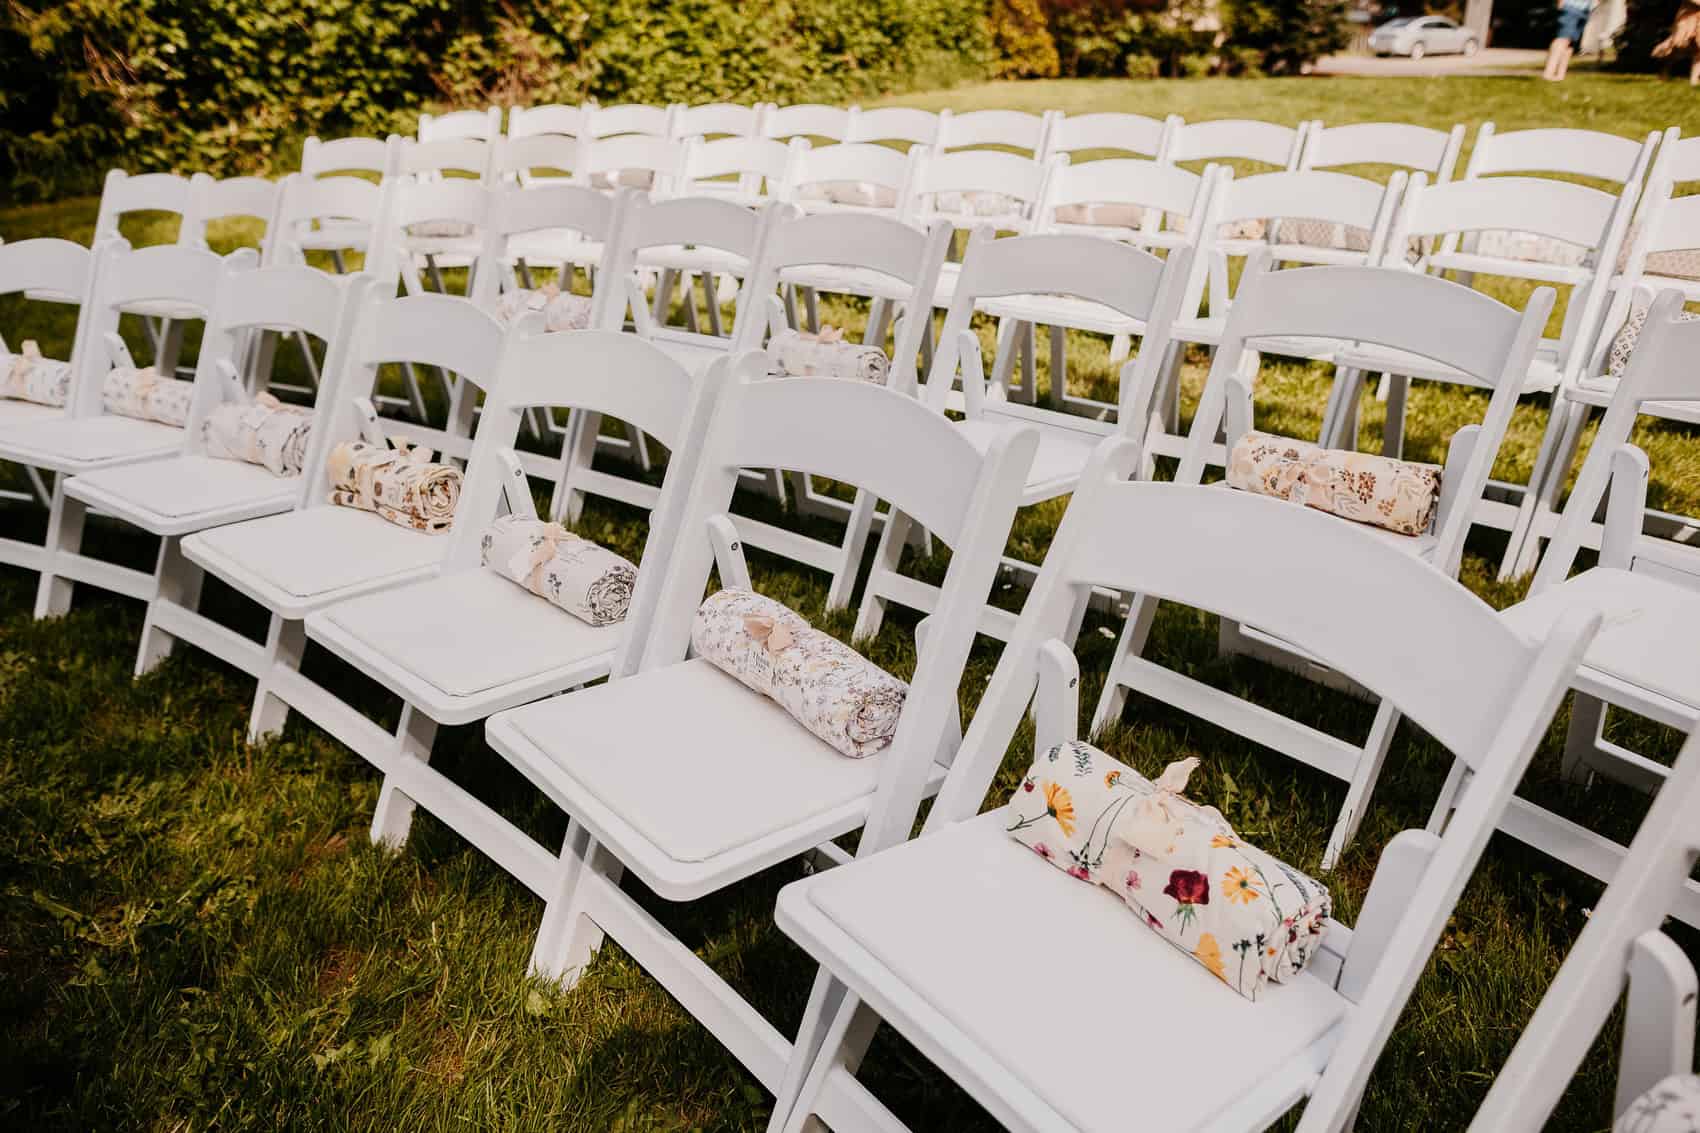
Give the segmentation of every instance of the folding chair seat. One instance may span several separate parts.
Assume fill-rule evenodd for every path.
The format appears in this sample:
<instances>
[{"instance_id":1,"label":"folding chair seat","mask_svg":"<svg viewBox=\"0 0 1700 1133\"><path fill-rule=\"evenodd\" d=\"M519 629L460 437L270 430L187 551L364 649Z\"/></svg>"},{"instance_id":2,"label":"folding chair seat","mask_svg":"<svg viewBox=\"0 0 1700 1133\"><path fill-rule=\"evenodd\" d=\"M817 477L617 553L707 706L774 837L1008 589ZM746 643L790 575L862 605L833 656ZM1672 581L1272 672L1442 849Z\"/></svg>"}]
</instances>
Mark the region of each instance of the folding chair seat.
<instances>
[{"instance_id":1,"label":"folding chair seat","mask_svg":"<svg viewBox=\"0 0 1700 1133\"><path fill-rule=\"evenodd\" d=\"M345 706L333 731L356 740L355 749L386 774L372 829L373 840L397 845L405 840L415 805L425 807L545 897L559 861L427 764L436 726L465 723L608 676L635 672L647 626L647 606L636 606L618 623L592 626L480 563L480 541L505 492L511 515L534 517L527 483L510 450L522 410L537 405L591 407L640 424L676 451L647 537L643 569L659 574L678 535L677 526L727 363L694 377L647 342L611 331L527 335L523 328L512 331L443 569L437 577L339 603L307 618L307 634L402 697L407 707L393 735Z\"/></svg>"},{"instance_id":2,"label":"folding chair seat","mask_svg":"<svg viewBox=\"0 0 1700 1133\"><path fill-rule=\"evenodd\" d=\"M485 726L489 743L571 816L568 865L552 893L532 965L537 973L574 983L606 932L693 1012L767 1089L777 1089L789 1050L782 1036L617 885L623 867L668 901L694 900L860 827L859 856L869 855L906 837L926 786L943 772L936 760L954 747L957 687L983 594L991 581L1033 442L1030 432L1011 430L985 455L973 449L940 417L903 394L852 381L766 381L764 361L741 359L710 429L702 467L664 576L639 577L639 602L659 584L640 670L625 679L496 715ZM798 467L862 486L912 512L954 548L943 600L929 624L890 745L857 760L845 758L761 696L701 659L685 660L692 623L712 564L727 586L749 587L749 575L724 512L742 467ZM827 1109L843 1117L881 1109L847 1078ZM875 451L861 440L874 427L891 443ZM820 851L842 861L842 850Z\"/></svg>"},{"instance_id":3,"label":"folding chair seat","mask_svg":"<svg viewBox=\"0 0 1700 1133\"><path fill-rule=\"evenodd\" d=\"M1667 914L1682 904L1699 848L1693 833L1693 816L1700 803L1700 739L1691 734L1615 874L1471 1122L1471 1133L1536 1133L1541 1130L1621 1001L1623 1026L1612 1115L1615 1129L1669 1128L1687 1118L1682 1104L1671 1106L1663 1120L1655 1116L1658 1088L1672 1077L1694 1074L1695 1005L1700 987L1692 961L1661 926ZM1650 1094L1655 1095L1632 1115L1632 1106Z\"/></svg>"},{"instance_id":4,"label":"folding chair seat","mask_svg":"<svg viewBox=\"0 0 1700 1133\"><path fill-rule=\"evenodd\" d=\"M1700 387L1693 368L1700 324L1680 321L1682 295L1671 289L1655 300L1639 343L1596 436L1526 600L1504 612L1503 619L1521 634L1537 635L1576 604L1600 607L1608 620L1574 676L1576 694L1562 769L1574 778L1597 773L1645 789L1661 788L1670 772L1662 764L1603 738L1607 715L1614 707L1688 733L1700 728L1700 668L1694 664L1693 644L1700 629L1700 553L1682 540L1643 533L1649 463L1644 453L1628 443L1637 416L1666 403L1700 404ZM1583 827L1519 799L1505 824L1510 833L1602 881L1612 878L1620 867L1623 848ZM1598 565L1569 576L1602 501L1607 504ZM1679 895L1673 915L1700 927L1700 885L1690 882Z\"/></svg>"},{"instance_id":5,"label":"folding chair seat","mask_svg":"<svg viewBox=\"0 0 1700 1133\"><path fill-rule=\"evenodd\" d=\"M1042 572L918 839L787 885L777 900L778 926L821 964L769 1127L792 1133L817 1113L835 1129L874 1128L873 1122L839 1123L822 1102L856 1066L880 1022L890 1025L1009 1129L1125 1129L1133 1097L1142 1123L1154 1129L1263 1129L1305 1101L1301 1130L1333 1129L1352 1115L1367 1077L1493 829L1494 821L1552 717L1567 674L1599 623L1577 611L1543 643L1525 644L1463 587L1326 516L1208 487L1129 482L1142 458L1136 439L1105 440L1062 522ZM1115 894L1075 879L1008 835L1009 810L977 813L1030 703L1035 711L1035 755L1076 737L1079 669L1067 645L1094 589L1101 584L1280 626L1283 634L1378 685L1475 770L1470 792L1442 836L1410 830L1389 842L1353 929L1330 921L1310 965L1248 1000L1156 933ZM1058 941L1092 943L1053 965ZM1280 556L1246 556L1247 546L1281 546ZM1058 1042L1059 1011L1068 1011L1067 1042ZM1221 1067L1231 1067L1232 1089L1221 1089ZM1390 585L1403 596L1396 608L1385 602ZM1362 564L1362 571L1338 572L1343 560Z\"/></svg>"},{"instance_id":6,"label":"folding chair seat","mask_svg":"<svg viewBox=\"0 0 1700 1133\"><path fill-rule=\"evenodd\" d=\"M492 317L465 299L432 294L389 299L374 285L357 311L342 373L327 373L327 400L314 427L295 510L198 532L181 539L183 557L267 609L271 622L263 645L197 615L194 601L155 603L154 623L177 638L197 645L259 680L249 729L251 739L280 730L291 705L309 714L341 707L341 702L298 672L305 640L301 622L309 613L349 597L424 577L437 568L448 546L444 536L387 521L377 514L331 503L328 459L337 444L362 438L379 445L385 440L368 400L380 366L405 360L444 368L481 388L491 384L502 342L502 329Z\"/></svg>"},{"instance_id":7,"label":"folding chair seat","mask_svg":"<svg viewBox=\"0 0 1700 1133\"><path fill-rule=\"evenodd\" d=\"M120 312L140 304L162 302L204 317L212 311L224 269L250 270L258 257L248 248L223 259L206 250L180 244L131 250L121 238L102 243L91 269L93 284L80 335L80 348L73 353L67 407L54 417L0 428L0 458L56 475L50 500L47 535L33 565L40 573L35 612L38 618L66 613L75 582L84 582L133 597L150 598L153 580L149 574L86 557L80 553L85 508L65 493L71 476L170 456L185 443L185 429L174 424L105 412L102 402L103 383L112 367L132 364L116 331Z\"/></svg>"},{"instance_id":8,"label":"folding chair seat","mask_svg":"<svg viewBox=\"0 0 1700 1133\"><path fill-rule=\"evenodd\" d=\"M1427 530L1411 534L1396 529L1357 534L1358 543L1379 543L1450 578L1458 573L1467 533L1521 392L1521 379L1552 308L1552 290L1537 290L1522 313L1458 284L1388 268L1320 267L1272 273L1261 255L1249 265L1228 320L1227 336L1214 361L1175 481L1183 486L1201 483L1206 464L1226 464L1235 445L1254 427L1251 394L1257 363L1247 344L1285 337L1330 338L1413 351L1475 376L1474 383L1493 392L1481 422L1459 429L1450 442ZM1348 793L1322 861L1330 869L1357 829L1399 719L1396 702L1383 698L1364 742L1349 741L1143 657L1158 599L1141 594L1132 600L1093 720L1094 731L1114 723L1123 713L1129 688L1150 695L1348 782ZM1258 657L1340 690L1373 698L1373 694L1269 627L1222 618L1220 650ZM1228 495L1246 494L1225 481L1209 490ZM1326 521L1355 529L1364 524L1329 514ZM1219 429L1227 438L1224 451L1214 450Z\"/></svg>"},{"instance_id":9,"label":"folding chair seat","mask_svg":"<svg viewBox=\"0 0 1700 1133\"><path fill-rule=\"evenodd\" d=\"M1121 367L1121 422L1135 432L1147 416L1140 402L1149 399L1168 349L1167 329L1175 322L1191 260L1184 249L1165 262L1127 245L1081 236L1053 235L991 239L982 231L971 239L923 396L927 405L942 413L950 403L951 388L960 371L965 419L955 427L973 444L982 446L1009 424L1036 426L1039 439L1020 498L1025 507L1072 492L1098 443L1118 427L1069 413L1010 402L1001 395L1003 387L985 380L978 340L969 325L977 305L988 298L1058 294L1102 305L1149 328L1136 359ZM897 573L910 520L894 510L882 533L858 612L857 635L869 635L878 631L889 601L927 612L938 598L933 587ZM987 607L981 615L981 631L1006 641L1016 619L1008 612ZM1015 324L1007 320L1000 328L996 371L1008 372L1002 356L1015 349ZM1037 567L1005 557L1004 567L1027 578Z\"/></svg>"}]
</instances>

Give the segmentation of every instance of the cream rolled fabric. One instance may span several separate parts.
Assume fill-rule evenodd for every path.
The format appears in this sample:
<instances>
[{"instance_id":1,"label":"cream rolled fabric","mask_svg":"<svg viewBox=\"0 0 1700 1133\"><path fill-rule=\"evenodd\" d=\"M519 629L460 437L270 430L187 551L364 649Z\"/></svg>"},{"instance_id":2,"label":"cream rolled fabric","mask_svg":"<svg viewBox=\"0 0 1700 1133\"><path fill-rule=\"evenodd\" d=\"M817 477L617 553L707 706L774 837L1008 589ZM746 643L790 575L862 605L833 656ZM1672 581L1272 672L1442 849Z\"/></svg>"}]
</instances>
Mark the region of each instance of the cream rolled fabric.
<instances>
[{"instance_id":1,"label":"cream rolled fabric","mask_svg":"<svg viewBox=\"0 0 1700 1133\"><path fill-rule=\"evenodd\" d=\"M1084 202L1059 206L1054 211L1054 220L1060 224L1108 227L1137 230L1143 226L1146 213L1145 207L1135 204L1108 202Z\"/></svg>"},{"instance_id":2,"label":"cream rolled fabric","mask_svg":"<svg viewBox=\"0 0 1700 1133\"><path fill-rule=\"evenodd\" d=\"M636 582L637 570L628 560L552 522L510 515L496 519L485 531L481 540L482 564L583 621L599 627L620 622L627 616Z\"/></svg>"},{"instance_id":3,"label":"cream rolled fabric","mask_svg":"<svg viewBox=\"0 0 1700 1133\"><path fill-rule=\"evenodd\" d=\"M810 184L799 190L798 195L801 199L826 201L835 204L866 208L894 208L897 202L897 195L894 189L871 182L845 181L827 181Z\"/></svg>"},{"instance_id":4,"label":"cream rolled fabric","mask_svg":"<svg viewBox=\"0 0 1700 1133\"><path fill-rule=\"evenodd\" d=\"M726 588L709 597L698 608L690 639L695 652L751 689L774 700L808 730L846 756L859 759L885 750L894 736L909 687L833 637L818 630L782 604L748 590Z\"/></svg>"},{"instance_id":5,"label":"cream rolled fabric","mask_svg":"<svg viewBox=\"0 0 1700 1133\"><path fill-rule=\"evenodd\" d=\"M186 426L192 402L193 382L159 378L153 366L143 368L115 367L105 377L102 388L102 401L105 412L157 422L180 428Z\"/></svg>"},{"instance_id":6,"label":"cream rolled fabric","mask_svg":"<svg viewBox=\"0 0 1700 1133\"><path fill-rule=\"evenodd\" d=\"M1678 1074L1666 1077L1635 1099L1623 1112L1612 1126L1612 1133L1693 1133L1700 1128L1700 1077L1692 1074Z\"/></svg>"},{"instance_id":7,"label":"cream rolled fabric","mask_svg":"<svg viewBox=\"0 0 1700 1133\"><path fill-rule=\"evenodd\" d=\"M477 230L471 222L446 219L438 219L415 222L406 226L407 235L417 239L458 239L472 236Z\"/></svg>"},{"instance_id":8,"label":"cream rolled fabric","mask_svg":"<svg viewBox=\"0 0 1700 1133\"><path fill-rule=\"evenodd\" d=\"M816 376L857 380L884 385L889 374L890 360L883 350L876 346L844 341L843 330L824 325L817 334L795 330L785 330L773 336L768 345L768 352L775 364L777 373L792 376Z\"/></svg>"},{"instance_id":9,"label":"cream rolled fabric","mask_svg":"<svg viewBox=\"0 0 1700 1133\"><path fill-rule=\"evenodd\" d=\"M1649 303L1644 295L1638 294L1632 301L1630 310L1624 323L1613 338L1608 349L1607 372L1611 378L1620 379L1627 368L1644 327L1649 311ZM1700 314L1684 311L1677 316L1680 322L1700 321Z\"/></svg>"},{"instance_id":10,"label":"cream rolled fabric","mask_svg":"<svg viewBox=\"0 0 1700 1133\"><path fill-rule=\"evenodd\" d=\"M328 457L328 472L331 485L330 501L334 504L375 512L389 522L433 535L449 530L462 486L462 473L458 468L429 462L431 452L421 446L409 447L403 441L391 441L395 447L385 448L359 441L336 444Z\"/></svg>"},{"instance_id":11,"label":"cream rolled fabric","mask_svg":"<svg viewBox=\"0 0 1700 1133\"><path fill-rule=\"evenodd\" d=\"M1243 435L1228 456L1227 481L1234 487L1315 508L1354 521L1376 525L1408 536L1427 533L1434 520L1441 488L1441 469L1434 465L1402 461L1370 454L1328 449L1317 445L1258 432Z\"/></svg>"},{"instance_id":12,"label":"cream rolled fabric","mask_svg":"<svg viewBox=\"0 0 1700 1133\"><path fill-rule=\"evenodd\" d=\"M1267 982L1284 982L1297 976L1313 958L1324 936L1332 905L1327 890L1314 880L1241 840L1217 809L1189 802L1181 795L1197 759L1175 762L1154 782L1087 743L1069 740L1036 757L1005 811L1010 836L1071 876L1114 891L1145 924L1243 996L1255 1000Z\"/></svg>"},{"instance_id":13,"label":"cream rolled fabric","mask_svg":"<svg viewBox=\"0 0 1700 1133\"><path fill-rule=\"evenodd\" d=\"M0 397L30 402L53 407L63 407L69 399L71 372L69 363L43 358L36 340L24 340L19 354L10 356L0 388Z\"/></svg>"},{"instance_id":14,"label":"cream rolled fabric","mask_svg":"<svg viewBox=\"0 0 1700 1133\"><path fill-rule=\"evenodd\" d=\"M262 465L278 476L295 476L301 473L315 415L310 409L283 404L270 393L262 392L249 404L227 403L216 407L202 424L202 441L207 456Z\"/></svg>"},{"instance_id":15,"label":"cream rolled fabric","mask_svg":"<svg viewBox=\"0 0 1700 1133\"><path fill-rule=\"evenodd\" d=\"M526 314L539 311L543 312L544 330L551 332L588 329L590 323L592 297L561 291L557 283L552 282L539 289L516 289L505 292L498 298L497 315L502 323L509 324Z\"/></svg>"}]
</instances>

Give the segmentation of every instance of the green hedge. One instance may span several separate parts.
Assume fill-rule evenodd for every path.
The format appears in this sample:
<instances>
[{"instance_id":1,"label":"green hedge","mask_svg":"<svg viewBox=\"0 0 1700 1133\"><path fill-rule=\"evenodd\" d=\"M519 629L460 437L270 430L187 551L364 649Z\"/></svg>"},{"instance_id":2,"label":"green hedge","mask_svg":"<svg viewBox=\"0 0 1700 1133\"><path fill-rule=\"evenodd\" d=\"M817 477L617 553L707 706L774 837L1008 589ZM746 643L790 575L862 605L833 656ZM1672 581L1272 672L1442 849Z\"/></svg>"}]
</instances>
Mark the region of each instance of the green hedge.
<instances>
[{"instance_id":1,"label":"green hedge","mask_svg":"<svg viewBox=\"0 0 1700 1133\"><path fill-rule=\"evenodd\" d=\"M225 174L286 169L296 160L303 136L410 131L421 107L564 101L841 101L890 91L934 87L991 73L992 55L985 5L944 0L568 0L261 0L77 0L40 6L12 0L0 12L0 181L14 198L38 198L94 189L107 167L203 169Z\"/></svg>"}]
</instances>

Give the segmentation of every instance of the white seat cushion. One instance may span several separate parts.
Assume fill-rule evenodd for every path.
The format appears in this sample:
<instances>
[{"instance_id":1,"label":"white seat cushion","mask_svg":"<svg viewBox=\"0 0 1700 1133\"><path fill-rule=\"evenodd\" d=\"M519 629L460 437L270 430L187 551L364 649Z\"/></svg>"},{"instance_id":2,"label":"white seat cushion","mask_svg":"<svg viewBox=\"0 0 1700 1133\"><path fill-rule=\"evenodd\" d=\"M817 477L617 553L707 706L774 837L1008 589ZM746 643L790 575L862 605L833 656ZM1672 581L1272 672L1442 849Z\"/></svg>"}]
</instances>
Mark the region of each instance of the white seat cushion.
<instances>
[{"instance_id":1,"label":"white seat cushion","mask_svg":"<svg viewBox=\"0 0 1700 1133\"><path fill-rule=\"evenodd\" d=\"M912 285L894 277L870 269L832 266L784 268L780 274L780 283L813 289L819 292L845 294L898 301L907 300L913 291Z\"/></svg>"},{"instance_id":2,"label":"white seat cushion","mask_svg":"<svg viewBox=\"0 0 1700 1133\"><path fill-rule=\"evenodd\" d=\"M61 407L49 406L16 399L0 398L0 430L15 425L23 425L44 422L63 415L65 410Z\"/></svg>"},{"instance_id":3,"label":"white seat cushion","mask_svg":"<svg viewBox=\"0 0 1700 1133\"><path fill-rule=\"evenodd\" d=\"M1009 317L1046 326L1059 326L1109 334L1144 335L1144 321L1129 317L1106 305L1068 296L1035 295L983 300L978 306L980 310L993 317Z\"/></svg>"},{"instance_id":4,"label":"white seat cushion","mask_svg":"<svg viewBox=\"0 0 1700 1133\"><path fill-rule=\"evenodd\" d=\"M1358 368L1370 373L1394 373L1422 379L1444 381L1480 386L1481 383L1453 368L1415 354L1383 348L1359 346L1340 350L1335 359L1338 365ZM1549 392L1558 386L1561 376L1557 361L1556 344L1547 339L1538 349L1523 386L1523 394Z\"/></svg>"},{"instance_id":5,"label":"white seat cushion","mask_svg":"<svg viewBox=\"0 0 1700 1133\"><path fill-rule=\"evenodd\" d=\"M198 515L214 515L251 508L288 509L300 490L299 478L276 476L262 466L245 462L187 454L135 466L109 469L77 476L66 486L72 497L104 507L115 505L127 516L152 516L168 522Z\"/></svg>"},{"instance_id":6,"label":"white seat cushion","mask_svg":"<svg viewBox=\"0 0 1700 1133\"><path fill-rule=\"evenodd\" d=\"M555 670L613 650L623 635L623 625L591 626L488 569L470 569L351 599L333 606L316 616L342 629L383 660L454 697L470 696Z\"/></svg>"},{"instance_id":7,"label":"white seat cushion","mask_svg":"<svg viewBox=\"0 0 1700 1133\"><path fill-rule=\"evenodd\" d=\"M389 523L373 513L337 506L317 506L202 532L184 539L183 548L191 559L210 567L241 588L244 580L255 580L293 599L309 602L346 591L368 589L402 579L438 564L447 548L447 537L420 532Z\"/></svg>"},{"instance_id":8,"label":"white seat cushion","mask_svg":"<svg viewBox=\"0 0 1700 1133\"><path fill-rule=\"evenodd\" d=\"M701 863L872 796L883 761L881 753L862 759L848 759L814 736L771 700L752 691L705 660L695 659L515 710L505 716L546 762L535 769L562 794L556 801L576 815L575 799L590 796L629 826L648 846L615 846L622 861L644 874L643 860L658 853L678 863ZM646 875L644 881L659 889L663 883Z\"/></svg>"},{"instance_id":9,"label":"white seat cushion","mask_svg":"<svg viewBox=\"0 0 1700 1133\"><path fill-rule=\"evenodd\" d=\"M201 309L191 304L166 300L148 300L126 305L122 308L124 312L148 317L178 320L200 321L205 317Z\"/></svg>"},{"instance_id":10,"label":"white seat cushion","mask_svg":"<svg viewBox=\"0 0 1700 1133\"><path fill-rule=\"evenodd\" d=\"M1542 640L1563 612L1577 605L1602 610L1603 626L1584 656L1584 665L1700 711L1700 665L1696 664L1695 643L1700 640L1700 593L1645 574L1597 566L1503 612L1500 617L1516 632L1530 640Z\"/></svg>"},{"instance_id":11,"label":"white seat cushion","mask_svg":"<svg viewBox=\"0 0 1700 1133\"><path fill-rule=\"evenodd\" d=\"M530 265L595 262L600 259L603 244L588 240L575 230L557 229L519 233L509 238L506 257L511 263L523 259Z\"/></svg>"},{"instance_id":12,"label":"white seat cushion","mask_svg":"<svg viewBox=\"0 0 1700 1133\"><path fill-rule=\"evenodd\" d=\"M1041 424L1038 428L1039 442L1026 482L1028 489L1068 490L1068 486L1077 482L1095 448L1103 440L1103 436L1063 429L1045 428ZM958 422L958 429L983 452L993 437L1002 433L1012 425L1033 425L1032 421L1020 417L1004 418L997 415L995 409L988 409L986 417L979 420Z\"/></svg>"},{"instance_id":13,"label":"white seat cushion","mask_svg":"<svg viewBox=\"0 0 1700 1133\"><path fill-rule=\"evenodd\" d=\"M1308 972L1288 983L1268 986L1255 1003L1238 995L1142 923L1112 891L1075 880L1006 836L1002 809L809 879L791 888L885 969L867 976L890 989L893 977L992 1057L1009 1076L1037 1094L1080 1131L1210 1129L1212 1116L1239 1099L1242 1092L1309 1050L1343 1017L1347 1004L1332 988Z\"/></svg>"},{"instance_id":14,"label":"white seat cushion","mask_svg":"<svg viewBox=\"0 0 1700 1133\"><path fill-rule=\"evenodd\" d=\"M750 270L747 258L713 248L674 245L648 248L639 252L636 258L640 267L669 268L683 271L721 273L742 277Z\"/></svg>"},{"instance_id":15,"label":"white seat cushion","mask_svg":"<svg viewBox=\"0 0 1700 1133\"><path fill-rule=\"evenodd\" d=\"M1278 356L1326 360L1334 357L1342 344L1333 339L1275 336L1254 341L1251 345L1262 352ZM1215 316L1206 318L1184 318L1176 320L1173 329L1173 337L1178 341L1215 346L1222 342L1226 324L1226 316Z\"/></svg>"},{"instance_id":16,"label":"white seat cushion","mask_svg":"<svg viewBox=\"0 0 1700 1133\"><path fill-rule=\"evenodd\" d=\"M0 457L35 466L76 472L112 463L149 459L167 455L184 444L184 430L157 422L115 415L105 415L78 419L59 415L54 420L44 420L0 429Z\"/></svg>"}]
</instances>

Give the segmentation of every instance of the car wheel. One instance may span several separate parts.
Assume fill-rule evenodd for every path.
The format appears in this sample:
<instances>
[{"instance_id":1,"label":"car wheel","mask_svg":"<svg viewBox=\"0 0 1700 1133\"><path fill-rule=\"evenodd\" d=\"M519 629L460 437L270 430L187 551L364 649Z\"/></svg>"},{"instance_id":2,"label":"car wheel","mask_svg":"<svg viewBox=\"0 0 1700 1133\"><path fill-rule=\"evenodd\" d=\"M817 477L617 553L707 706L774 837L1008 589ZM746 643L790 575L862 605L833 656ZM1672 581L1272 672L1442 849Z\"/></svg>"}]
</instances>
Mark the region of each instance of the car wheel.
<instances>
[{"instance_id":1,"label":"car wheel","mask_svg":"<svg viewBox=\"0 0 1700 1133\"><path fill-rule=\"evenodd\" d=\"M1476 55L1479 49L1479 44L1474 38L1464 40L1463 53L1465 57L1472 57Z\"/></svg>"},{"instance_id":2,"label":"car wheel","mask_svg":"<svg viewBox=\"0 0 1700 1133\"><path fill-rule=\"evenodd\" d=\"M1408 53L1408 58L1413 61L1419 61L1425 57L1426 53L1426 48L1425 44L1420 42L1413 43Z\"/></svg>"}]
</instances>

